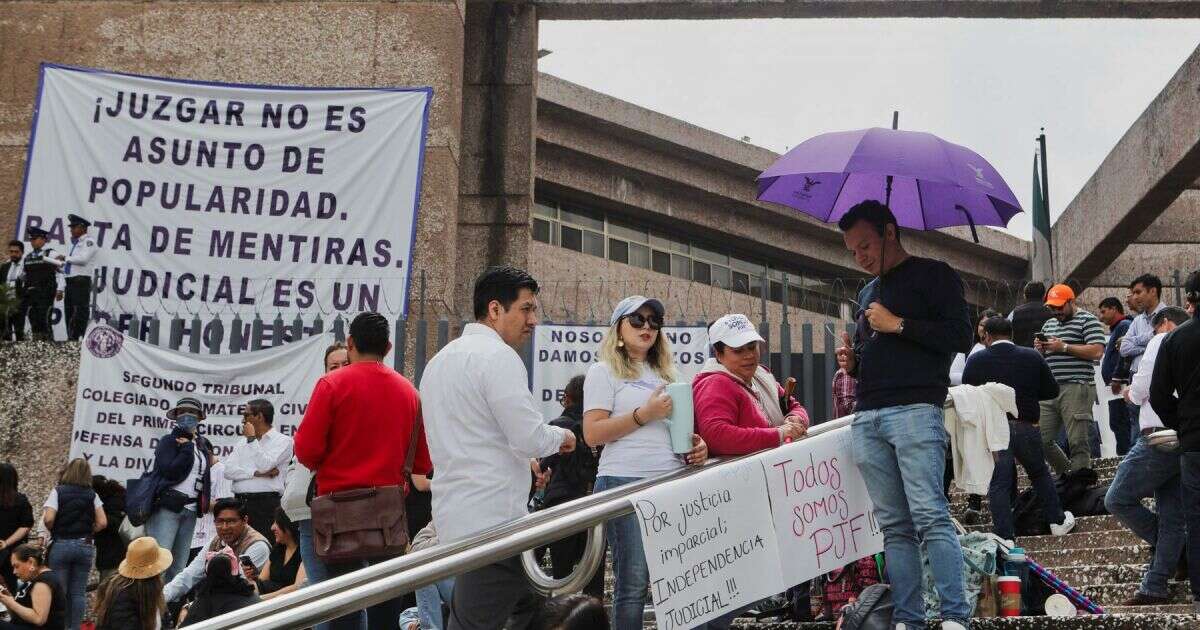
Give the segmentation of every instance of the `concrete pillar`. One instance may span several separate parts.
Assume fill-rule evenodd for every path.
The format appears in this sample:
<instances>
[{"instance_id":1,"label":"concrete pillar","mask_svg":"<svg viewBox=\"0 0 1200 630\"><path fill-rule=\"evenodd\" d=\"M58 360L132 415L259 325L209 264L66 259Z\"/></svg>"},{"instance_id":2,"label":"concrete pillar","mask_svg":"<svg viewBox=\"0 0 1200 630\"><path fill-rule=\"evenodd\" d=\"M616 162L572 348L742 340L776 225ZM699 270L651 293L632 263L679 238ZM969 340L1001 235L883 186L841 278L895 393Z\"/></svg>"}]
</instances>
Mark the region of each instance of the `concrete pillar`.
<instances>
[{"instance_id":1,"label":"concrete pillar","mask_svg":"<svg viewBox=\"0 0 1200 630\"><path fill-rule=\"evenodd\" d=\"M457 275L459 279L458 302L469 306L471 282L485 266L504 263L527 267L530 242L529 215L533 205L536 98L536 66L537 24L536 7L533 3L480 1L467 3L464 43L463 82L462 157L459 180L459 199Z\"/></svg>"}]
</instances>

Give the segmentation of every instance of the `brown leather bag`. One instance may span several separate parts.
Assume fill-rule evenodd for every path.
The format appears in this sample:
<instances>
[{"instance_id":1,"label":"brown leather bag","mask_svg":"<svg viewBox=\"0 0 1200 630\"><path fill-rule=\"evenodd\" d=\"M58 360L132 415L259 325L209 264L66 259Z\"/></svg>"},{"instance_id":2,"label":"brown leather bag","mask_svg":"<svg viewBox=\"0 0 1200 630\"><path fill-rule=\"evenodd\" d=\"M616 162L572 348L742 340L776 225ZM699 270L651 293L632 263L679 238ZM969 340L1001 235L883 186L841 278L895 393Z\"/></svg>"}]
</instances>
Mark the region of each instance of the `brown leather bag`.
<instances>
[{"instance_id":1,"label":"brown leather bag","mask_svg":"<svg viewBox=\"0 0 1200 630\"><path fill-rule=\"evenodd\" d=\"M312 524L315 550L318 557L327 564L374 558L399 556L405 552L409 541L405 504L405 487L401 485L348 490L315 497L311 503ZM418 410L410 438L404 466L405 480L411 474L422 417Z\"/></svg>"}]
</instances>

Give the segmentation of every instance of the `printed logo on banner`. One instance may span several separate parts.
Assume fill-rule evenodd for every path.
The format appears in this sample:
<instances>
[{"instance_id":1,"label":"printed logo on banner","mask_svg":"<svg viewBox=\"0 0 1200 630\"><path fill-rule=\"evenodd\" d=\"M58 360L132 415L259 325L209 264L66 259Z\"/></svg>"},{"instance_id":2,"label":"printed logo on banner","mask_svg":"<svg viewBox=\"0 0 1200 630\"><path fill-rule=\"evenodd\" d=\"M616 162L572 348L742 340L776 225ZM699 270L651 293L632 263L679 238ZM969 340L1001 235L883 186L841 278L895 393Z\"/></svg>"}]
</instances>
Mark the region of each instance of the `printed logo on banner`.
<instances>
[{"instance_id":1,"label":"printed logo on banner","mask_svg":"<svg viewBox=\"0 0 1200 630\"><path fill-rule=\"evenodd\" d=\"M90 353L97 358L106 359L116 356L122 348L124 336L118 331L106 325L96 325L88 332L85 344Z\"/></svg>"}]
</instances>

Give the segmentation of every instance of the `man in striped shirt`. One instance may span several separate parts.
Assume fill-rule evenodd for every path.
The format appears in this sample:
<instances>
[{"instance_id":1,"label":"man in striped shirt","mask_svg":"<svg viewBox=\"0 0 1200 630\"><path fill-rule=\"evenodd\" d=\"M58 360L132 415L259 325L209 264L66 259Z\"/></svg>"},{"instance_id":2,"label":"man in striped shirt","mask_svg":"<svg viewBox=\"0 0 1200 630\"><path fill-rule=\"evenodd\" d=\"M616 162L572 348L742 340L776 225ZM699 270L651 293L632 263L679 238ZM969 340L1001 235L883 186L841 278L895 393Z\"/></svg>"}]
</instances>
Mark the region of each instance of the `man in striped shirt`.
<instances>
[{"instance_id":1,"label":"man in striped shirt","mask_svg":"<svg viewBox=\"0 0 1200 630\"><path fill-rule=\"evenodd\" d=\"M1055 316L1046 322L1035 339L1035 349L1043 353L1061 392L1056 398L1040 403L1040 428L1044 452L1048 462L1060 475L1086 468L1090 466L1088 437L1089 425L1092 421L1092 407L1097 398L1094 382L1094 363L1103 357L1105 342L1104 327L1094 315L1076 307L1074 290L1061 283L1051 288L1046 297L1046 305ZM1070 454L1069 460L1054 440L1065 424Z\"/></svg>"}]
</instances>

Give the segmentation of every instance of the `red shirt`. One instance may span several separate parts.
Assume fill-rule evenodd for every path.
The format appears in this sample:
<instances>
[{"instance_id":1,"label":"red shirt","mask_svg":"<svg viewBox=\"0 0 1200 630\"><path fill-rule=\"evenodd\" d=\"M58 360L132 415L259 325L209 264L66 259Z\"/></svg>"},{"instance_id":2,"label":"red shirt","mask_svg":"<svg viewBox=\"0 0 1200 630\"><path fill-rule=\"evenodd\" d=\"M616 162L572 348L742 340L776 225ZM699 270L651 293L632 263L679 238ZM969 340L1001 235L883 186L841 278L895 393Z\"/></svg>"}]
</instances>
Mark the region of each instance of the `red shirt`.
<instances>
[{"instance_id":1,"label":"red shirt","mask_svg":"<svg viewBox=\"0 0 1200 630\"><path fill-rule=\"evenodd\" d=\"M413 427L420 405L418 391L405 377L379 362L367 361L349 365L326 374L317 382L302 421L294 437L294 452L300 463L315 471L318 491L321 495L358 488L404 485L404 464ZM418 432L413 474L430 474L432 467L423 428Z\"/></svg>"}]
</instances>

